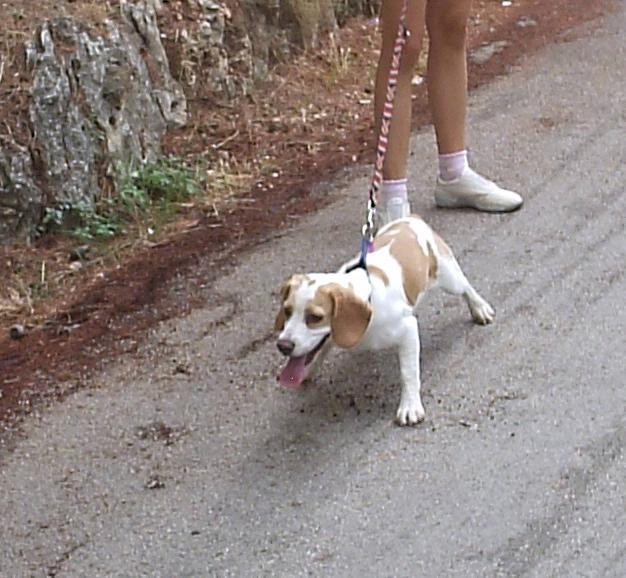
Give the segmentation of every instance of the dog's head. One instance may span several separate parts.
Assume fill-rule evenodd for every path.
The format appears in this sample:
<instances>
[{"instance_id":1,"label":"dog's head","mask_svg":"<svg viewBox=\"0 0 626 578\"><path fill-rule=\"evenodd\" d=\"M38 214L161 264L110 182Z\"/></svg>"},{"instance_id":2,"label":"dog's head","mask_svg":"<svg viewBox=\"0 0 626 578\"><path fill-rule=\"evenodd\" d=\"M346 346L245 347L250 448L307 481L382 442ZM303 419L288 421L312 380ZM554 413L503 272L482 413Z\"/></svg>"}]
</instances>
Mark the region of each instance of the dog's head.
<instances>
[{"instance_id":1,"label":"dog's head","mask_svg":"<svg viewBox=\"0 0 626 578\"><path fill-rule=\"evenodd\" d=\"M335 275L312 274L314 275L294 275L283 284L281 291L281 304L275 323L275 330L279 332L277 347L290 360L279 376L279 382L286 387L296 388L305 380L309 365L330 337L341 348L352 348L359 343L368 326L372 312L369 304L356 296L352 290L338 283Z\"/></svg>"}]
</instances>

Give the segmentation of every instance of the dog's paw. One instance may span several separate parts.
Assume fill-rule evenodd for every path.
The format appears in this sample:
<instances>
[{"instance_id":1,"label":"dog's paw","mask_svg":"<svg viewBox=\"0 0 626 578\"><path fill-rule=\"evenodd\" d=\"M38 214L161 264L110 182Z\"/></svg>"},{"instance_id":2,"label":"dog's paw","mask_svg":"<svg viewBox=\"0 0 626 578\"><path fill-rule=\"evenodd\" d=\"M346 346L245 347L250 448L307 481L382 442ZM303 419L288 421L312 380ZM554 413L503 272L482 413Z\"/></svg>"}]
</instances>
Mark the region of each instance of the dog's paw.
<instances>
[{"instance_id":1,"label":"dog's paw","mask_svg":"<svg viewBox=\"0 0 626 578\"><path fill-rule=\"evenodd\" d=\"M481 301L475 301L470 303L470 309L472 317L475 323L482 325L486 325L493 322L495 315L495 311L488 302L481 298Z\"/></svg>"},{"instance_id":2,"label":"dog's paw","mask_svg":"<svg viewBox=\"0 0 626 578\"><path fill-rule=\"evenodd\" d=\"M401 403L396 414L396 422L400 425L404 426L405 425L413 426L423 421L425 417L425 412L422 405L419 401L417 404L405 404Z\"/></svg>"}]
</instances>

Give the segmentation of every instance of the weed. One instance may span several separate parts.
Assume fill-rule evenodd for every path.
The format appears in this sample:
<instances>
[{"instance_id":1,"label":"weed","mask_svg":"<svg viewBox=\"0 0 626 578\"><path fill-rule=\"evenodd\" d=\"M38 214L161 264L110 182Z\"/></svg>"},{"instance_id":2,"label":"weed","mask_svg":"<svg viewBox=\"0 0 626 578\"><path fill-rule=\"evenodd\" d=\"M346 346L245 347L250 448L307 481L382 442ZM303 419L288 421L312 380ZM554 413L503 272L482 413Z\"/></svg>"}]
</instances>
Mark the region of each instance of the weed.
<instances>
[{"instance_id":1,"label":"weed","mask_svg":"<svg viewBox=\"0 0 626 578\"><path fill-rule=\"evenodd\" d=\"M78 218L78 223L69 232L83 241L89 241L99 239L109 239L123 231L123 226L120 217L115 210L115 202L108 200L95 208L85 205L74 206L73 210Z\"/></svg>"},{"instance_id":2,"label":"weed","mask_svg":"<svg viewBox=\"0 0 626 578\"><path fill-rule=\"evenodd\" d=\"M167 157L158 162L147 164L138 171L131 173L130 177L126 183L127 187L123 186L120 195L128 194L134 208L136 201L139 207L145 207L149 199L156 200L166 204L184 201L197 195L199 191L198 171L194 171L187 166L179 159L175 157ZM137 196L136 189L143 192Z\"/></svg>"},{"instance_id":3,"label":"weed","mask_svg":"<svg viewBox=\"0 0 626 578\"><path fill-rule=\"evenodd\" d=\"M343 47L338 42L335 34L331 32L329 35L329 45L326 51L329 65L334 76L340 78L348 73L352 56L350 48Z\"/></svg>"},{"instance_id":4,"label":"weed","mask_svg":"<svg viewBox=\"0 0 626 578\"><path fill-rule=\"evenodd\" d=\"M118 194L114 197L102 199L94 206L86 202L81 202L74 204L66 203L46 208L43 222L44 230L58 230L77 237L83 241L104 240L109 239L123 232L128 223L140 224L156 213L170 213L177 208L177 204L196 196L200 191L200 179L197 171L193 170L177 157L166 157L152 163L147 163L137 169L127 169L122 177Z\"/></svg>"},{"instance_id":5,"label":"weed","mask_svg":"<svg viewBox=\"0 0 626 578\"><path fill-rule=\"evenodd\" d=\"M63 203L52 207L46 207L44 211L44 215L42 223L45 229L60 227L62 226L66 215L71 209L71 203Z\"/></svg>"}]
</instances>

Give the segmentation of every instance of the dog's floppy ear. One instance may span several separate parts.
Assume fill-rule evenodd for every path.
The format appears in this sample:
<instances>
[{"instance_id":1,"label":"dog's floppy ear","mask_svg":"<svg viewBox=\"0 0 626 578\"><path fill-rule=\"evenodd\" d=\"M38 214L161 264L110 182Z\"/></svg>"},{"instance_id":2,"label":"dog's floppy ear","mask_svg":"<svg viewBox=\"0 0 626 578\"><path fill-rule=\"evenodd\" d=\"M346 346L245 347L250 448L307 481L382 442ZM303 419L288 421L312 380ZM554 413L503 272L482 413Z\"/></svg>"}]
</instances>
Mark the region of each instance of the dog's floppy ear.
<instances>
[{"instance_id":1,"label":"dog's floppy ear","mask_svg":"<svg viewBox=\"0 0 626 578\"><path fill-rule=\"evenodd\" d=\"M332 303L331 322L331 331L333 339L339 347L348 349L356 346L361 340L370 322L372 310L369 304L356 296L352 290L333 283L326 286L322 289L329 297Z\"/></svg>"},{"instance_id":2,"label":"dog's floppy ear","mask_svg":"<svg viewBox=\"0 0 626 578\"><path fill-rule=\"evenodd\" d=\"M303 275L294 275L284 282L281 287L280 292L281 299L279 311L275 319L274 326L274 331L282 331L286 320L284 309L285 302L287 301L292 290L300 284L303 278Z\"/></svg>"}]
</instances>

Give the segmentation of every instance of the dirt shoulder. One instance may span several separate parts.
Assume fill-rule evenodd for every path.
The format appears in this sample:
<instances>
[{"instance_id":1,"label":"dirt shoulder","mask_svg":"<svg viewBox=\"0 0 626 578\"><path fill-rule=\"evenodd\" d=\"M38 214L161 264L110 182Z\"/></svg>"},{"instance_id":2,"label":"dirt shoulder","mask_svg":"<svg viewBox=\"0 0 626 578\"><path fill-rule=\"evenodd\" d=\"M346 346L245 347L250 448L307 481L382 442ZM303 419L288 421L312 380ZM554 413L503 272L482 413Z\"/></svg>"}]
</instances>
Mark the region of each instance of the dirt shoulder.
<instances>
[{"instance_id":1,"label":"dirt shoulder","mask_svg":"<svg viewBox=\"0 0 626 578\"><path fill-rule=\"evenodd\" d=\"M150 327L167 318L188 313L211 297L211 282L244 251L249 250L276 231L329 201L320 186L354 163L370 162L373 139L371 121L371 88L377 38L368 21L356 21L342 31L337 43L351 49L349 72L341 74L345 52L332 45L328 50L340 59L303 57L276 70L273 83L261 88L247 108L236 113L220 107L207 107L200 98L191 102L192 126L169 135L165 148L183 157L214 148L248 169L248 190L211 211L205 205L189 208L171 234L154 243L133 246L121 259L81 276L69 290L46 301L45 319L39 319L25 337L16 341L8 338L8 326L3 326L0 341L0 418L6 429L43 401L59 399L81 386L100 365L122 353L131 353ZM565 32L582 22L591 21L610 9L610 0L528 0L504 9L499 1L477 1L470 41L471 48L503 40L508 44L484 64L470 63L469 76L471 90L503 73L521 57L549 43L567 38ZM429 119L424 85L415 87L414 127L424 126ZM38 246L26 249L36 261L46 250L51 257L66 253L56 240L44 239ZM302 115L302 101L307 102L313 112L308 122L285 122ZM215 127L213 131L198 131L198 127ZM329 79L328 70L338 73ZM268 161L259 165L254 159Z\"/></svg>"}]
</instances>

